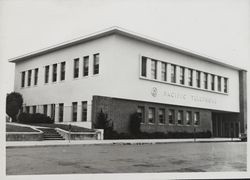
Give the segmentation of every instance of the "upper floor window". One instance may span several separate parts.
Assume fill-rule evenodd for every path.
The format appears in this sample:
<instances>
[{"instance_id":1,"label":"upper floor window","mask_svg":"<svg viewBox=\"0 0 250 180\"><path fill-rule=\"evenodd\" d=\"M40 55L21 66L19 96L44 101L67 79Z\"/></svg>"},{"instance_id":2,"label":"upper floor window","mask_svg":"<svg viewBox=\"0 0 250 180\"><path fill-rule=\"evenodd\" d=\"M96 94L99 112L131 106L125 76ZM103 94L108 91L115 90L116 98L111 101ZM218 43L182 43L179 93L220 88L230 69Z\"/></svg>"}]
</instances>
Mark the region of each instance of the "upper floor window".
<instances>
[{"instance_id":1,"label":"upper floor window","mask_svg":"<svg viewBox=\"0 0 250 180\"><path fill-rule=\"evenodd\" d=\"M179 124L183 124L183 111L178 111L177 116L177 123Z\"/></svg>"},{"instance_id":2,"label":"upper floor window","mask_svg":"<svg viewBox=\"0 0 250 180\"><path fill-rule=\"evenodd\" d=\"M45 83L48 83L49 77L49 65L45 66Z\"/></svg>"},{"instance_id":3,"label":"upper floor window","mask_svg":"<svg viewBox=\"0 0 250 180\"><path fill-rule=\"evenodd\" d=\"M89 70L89 56L85 56L84 58L83 56L83 76L88 76Z\"/></svg>"},{"instance_id":4,"label":"upper floor window","mask_svg":"<svg viewBox=\"0 0 250 180\"><path fill-rule=\"evenodd\" d=\"M196 71L196 85L199 89L200 87L200 80L201 72L200 71Z\"/></svg>"},{"instance_id":5,"label":"upper floor window","mask_svg":"<svg viewBox=\"0 0 250 180\"><path fill-rule=\"evenodd\" d=\"M187 111L186 114L186 124L189 125L191 124L191 114L192 116L191 111Z\"/></svg>"},{"instance_id":6,"label":"upper floor window","mask_svg":"<svg viewBox=\"0 0 250 180\"><path fill-rule=\"evenodd\" d=\"M72 121L75 122L77 121L77 102L73 102L72 105Z\"/></svg>"},{"instance_id":7,"label":"upper floor window","mask_svg":"<svg viewBox=\"0 0 250 180\"><path fill-rule=\"evenodd\" d=\"M153 79L157 79L157 61L155 60L151 60L151 78Z\"/></svg>"},{"instance_id":8,"label":"upper floor window","mask_svg":"<svg viewBox=\"0 0 250 180\"><path fill-rule=\"evenodd\" d=\"M155 123L155 108L153 108L149 107L148 112L148 122L151 123Z\"/></svg>"},{"instance_id":9,"label":"upper floor window","mask_svg":"<svg viewBox=\"0 0 250 180\"><path fill-rule=\"evenodd\" d=\"M224 93L227 93L228 91L228 78L224 78Z\"/></svg>"},{"instance_id":10,"label":"upper floor window","mask_svg":"<svg viewBox=\"0 0 250 180\"><path fill-rule=\"evenodd\" d=\"M146 77L147 75L147 58L143 56L142 55L141 66L141 76Z\"/></svg>"},{"instance_id":11,"label":"upper floor window","mask_svg":"<svg viewBox=\"0 0 250 180\"><path fill-rule=\"evenodd\" d=\"M35 69L34 78L34 85L37 85L38 81L38 68Z\"/></svg>"},{"instance_id":12,"label":"upper floor window","mask_svg":"<svg viewBox=\"0 0 250 180\"><path fill-rule=\"evenodd\" d=\"M57 64L53 64L53 69L52 82L56 82L57 80Z\"/></svg>"},{"instance_id":13,"label":"upper floor window","mask_svg":"<svg viewBox=\"0 0 250 180\"><path fill-rule=\"evenodd\" d=\"M220 76L216 77L218 78L218 84L216 85L218 85L217 89L219 90L217 91L221 91L221 77Z\"/></svg>"},{"instance_id":14,"label":"upper floor window","mask_svg":"<svg viewBox=\"0 0 250 180\"><path fill-rule=\"evenodd\" d=\"M161 65L161 80L163 81L167 81L167 63L162 62Z\"/></svg>"},{"instance_id":15,"label":"upper floor window","mask_svg":"<svg viewBox=\"0 0 250 180\"><path fill-rule=\"evenodd\" d=\"M87 121L87 101L83 101L82 104L82 121Z\"/></svg>"},{"instance_id":16,"label":"upper floor window","mask_svg":"<svg viewBox=\"0 0 250 180\"><path fill-rule=\"evenodd\" d=\"M194 115L194 125L199 125L200 123L200 113L199 112L195 112Z\"/></svg>"},{"instance_id":17,"label":"upper floor window","mask_svg":"<svg viewBox=\"0 0 250 180\"><path fill-rule=\"evenodd\" d=\"M145 114L144 116L145 112L145 108L141 106L138 106L137 111L139 118L141 123L145 123Z\"/></svg>"},{"instance_id":18,"label":"upper floor window","mask_svg":"<svg viewBox=\"0 0 250 180\"><path fill-rule=\"evenodd\" d=\"M32 85L31 84L31 82L32 70L29 70L28 73L28 86Z\"/></svg>"},{"instance_id":19,"label":"upper floor window","mask_svg":"<svg viewBox=\"0 0 250 180\"><path fill-rule=\"evenodd\" d=\"M184 84L184 78L185 80L184 72L185 74L184 70L184 67L180 67L180 84Z\"/></svg>"},{"instance_id":20,"label":"upper floor window","mask_svg":"<svg viewBox=\"0 0 250 180\"><path fill-rule=\"evenodd\" d=\"M214 90L215 87L214 86L215 76L213 75L211 75L211 90Z\"/></svg>"},{"instance_id":21,"label":"upper floor window","mask_svg":"<svg viewBox=\"0 0 250 180\"><path fill-rule=\"evenodd\" d=\"M169 124L174 124L174 110L173 109L169 109L168 112L168 116Z\"/></svg>"},{"instance_id":22,"label":"upper floor window","mask_svg":"<svg viewBox=\"0 0 250 180\"><path fill-rule=\"evenodd\" d=\"M193 85L193 70L192 69L188 69L188 85L191 86Z\"/></svg>"},{"instance_id":23,"label":"upper floor window","mask_svg":"<svg viewBox=\"0 0 250 180\"><path fill-rule=\"evenodd\" d=\"M61 81L65 80L65 68L66 62L61 62L61 70L60 79Z\"/></svg>"},{"instance_id":24,"label":"upper floor window","mask_svg":"<svg viewBox=\"0 0 250 180\"><path fill-rule=\"evenodd\" d=\"M159 121L160 124L165 124L165 109L159 109L158 113Z\"/></svg>"},{"instance_id":25,"label":"upper floor window","mask_svg":"<svg viewBox=\"0 0 250 180\"><path fill-rule=\"evenodd\" d=\"M79 76L79 58L75 59L74 60L74 78L78 78Z\"/></svg>"},{"instance_id":26,"label":"upper floor window","mask_svg":"<svg viewBox=\"0 0 250 180\"><path fill-rule=\"evenodd\" d=\"M21 77L21 87L24 87L25 85L25 71L23 71Z\"/></svg>"},{"instance_id":27,"label":"upper floor window","mask_svg":"<svg viewBox=\"0 0 250 180\"><path fill-rule=\"evenodd\" d=\"M206 73L204 73L204 88L207 89L208 89L208 74Z\"/></svg>"},{"instance_id":28,"label":"upper floor window","mask_svg":"<svg viewBox=\"0 0 250 180\"><path fill-rule=\"evenodd\" d=\"M176 83L176 65L171 65L171 81L172 83Z\"/></svg>"},{"instance_id":29,"label":"upper floor window","mask_svg":"<svg viewBox=\"0 0 250 180\"><path fill-rule=\"evenodd\" d=\"M99 52L98 54L94 54L94 58L93 69L93 74L99 74Z\"/></svg>"}]
</instances>

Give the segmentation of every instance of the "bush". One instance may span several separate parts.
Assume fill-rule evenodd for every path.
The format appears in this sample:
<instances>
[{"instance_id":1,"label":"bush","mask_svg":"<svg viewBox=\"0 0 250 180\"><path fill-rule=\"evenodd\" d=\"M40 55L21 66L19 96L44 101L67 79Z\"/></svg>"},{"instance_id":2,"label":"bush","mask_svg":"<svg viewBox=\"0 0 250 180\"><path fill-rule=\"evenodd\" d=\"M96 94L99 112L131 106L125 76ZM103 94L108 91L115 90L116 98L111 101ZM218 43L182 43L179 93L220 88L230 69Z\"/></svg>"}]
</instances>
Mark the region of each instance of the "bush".
<instances>
[{"instance_id":1,"label":"bush","mask_svg":"<svg viewBox=\"0 0 250 180\"><path fill-rule=\"evenodd\" d=\"M136 135L140 133L140 127L141 121L139 117L139 114L137 113L133 113L132 115L131 113L129 127L130 132L134 135Z\"/></svg>"},{"instance_id":2,"label":"bush","mask_svg":"<svg viewBox=\"0 0 250 180\"><path fill-rule=\"evenodd\" d=\"M16 118L18 114L20 109L21 109L23 102L23 98L21 94L16 92L11 92L13 93L7 94L6 99L6 111L7 115L11 117L13 122L16 122Z\"/></svg>"},{"instance_id":3,"label":"bush","mask_svg":"<svg viewBox=\"0 0 250 180\"><path fill-rule=\"evenodd\" d=\"M25 113L21 113L19 116L19 122L22 123L30 124L35 123L43 123L50 124L54 123L54 119L53 121L50 117L40 113L31 114Z\"/></svg>"}]
</instances>

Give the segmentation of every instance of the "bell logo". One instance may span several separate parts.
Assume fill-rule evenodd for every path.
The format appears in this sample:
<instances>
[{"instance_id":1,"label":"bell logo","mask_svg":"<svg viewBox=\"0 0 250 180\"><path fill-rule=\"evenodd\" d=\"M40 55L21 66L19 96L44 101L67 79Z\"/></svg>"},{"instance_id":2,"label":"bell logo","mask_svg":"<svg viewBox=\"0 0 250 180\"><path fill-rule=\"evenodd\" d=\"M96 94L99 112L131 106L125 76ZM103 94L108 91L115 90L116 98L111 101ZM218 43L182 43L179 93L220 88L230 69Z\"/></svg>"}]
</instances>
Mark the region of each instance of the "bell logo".
<instances>
[{"instance_id":1,"label":"bell logo","mask_svg":"<svg viewBox=\"0 0 250 180\"><path fill-rule=\"evenodd\" d=\"M151 95L154 97L158 96L157 95L157 88L155 87L153 87L151 91Z\"/></svg>"}]
</instances>

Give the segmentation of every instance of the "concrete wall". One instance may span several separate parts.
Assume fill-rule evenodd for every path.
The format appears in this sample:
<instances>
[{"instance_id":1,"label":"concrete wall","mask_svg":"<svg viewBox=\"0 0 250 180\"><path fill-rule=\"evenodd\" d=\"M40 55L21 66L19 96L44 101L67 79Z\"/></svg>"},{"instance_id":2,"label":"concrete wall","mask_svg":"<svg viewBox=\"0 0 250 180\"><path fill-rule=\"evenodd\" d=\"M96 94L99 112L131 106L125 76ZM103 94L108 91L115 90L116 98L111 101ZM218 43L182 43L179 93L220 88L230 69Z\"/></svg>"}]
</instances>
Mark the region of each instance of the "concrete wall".
<instances>
[{"instance_id":1,"label":"concrete wall","mask_svg":"<svg viewBox=\"0 0 250 180\"><path fill-rule=\"evenodd\" d=\"M197 132L204 131L208 131L208 130L212 132L212 122L211 111L202 109L195 108L191 108L180 106L175 106L171 105L139 101L135 101L108 97L94 96L93 99L93 122L96 122L97 114L102 111L108 115L108 120L113 120L114 129L118 132L129 132L130 115L138 111L136 107L141 106L145 107L145 123L141 124L141 130L145 132L166 132L164 133L171 132L193 132L195 127ZM192 111L192 120L193 120L193 116L194 112L200 112L200 125L194 125L193 121L192 121L191 125L187 125L185 121L185 111ZM149 124L147 114L148 116L148 107L154 107L156 111L156 120L155 124ZM157 113L159 108L165 108L165 114L166 124L159 124L158 114ZM168 121L167 109L171 109L175 110L175 124L169 124ZM184 114L184 124L182 125L177 124L177 110L183 110Z\"/></svg>"}]
</instances>

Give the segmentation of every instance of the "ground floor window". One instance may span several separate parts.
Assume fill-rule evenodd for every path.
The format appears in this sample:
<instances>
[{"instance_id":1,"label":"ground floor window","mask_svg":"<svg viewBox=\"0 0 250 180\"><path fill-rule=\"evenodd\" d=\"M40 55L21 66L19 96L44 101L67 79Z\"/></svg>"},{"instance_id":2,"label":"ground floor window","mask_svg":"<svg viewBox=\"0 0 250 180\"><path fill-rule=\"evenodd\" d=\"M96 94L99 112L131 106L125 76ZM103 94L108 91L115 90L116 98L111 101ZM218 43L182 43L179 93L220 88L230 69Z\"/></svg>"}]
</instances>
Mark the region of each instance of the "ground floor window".
<instances>
[{"instance_id":1,"label":"ground floor window","mask_svg":"<svg viewBox=\"0 0 250 180\"><path fill-rule=\"evenodd\" d=\"M179 110L177 116L178 121L176 122L179 124L183 124L183 111Z\"/></svg>"},{"instance_id":2,"label":"ground floor window","mask_svg":"<svg viewBox=\"0 0 250 180\"><path fill-rule=\"evenodd\" d=\"M55 104L51 104L51 119L54 120L55 116Z\"/></svg>"},{"instance_id":3,"label":"ground floor window","mask_svg":"<svg viewBox=\"0 0 250 180\"><path fill-rule=\"evenodd\" d=\"M153 124L154 122L155 124L155 108L150 107L148 110L148 122Z\"/></svg>"},{"instance_id":4,"label":"ground floor window","mask_svg":"<svg viewBox=\"0 0 250 180\"><path fill-rule=\"evenodd\" d=\"M169 124L174 124L174 110L173 109L169 109L168 112L168 116Z\"/></svg>"},{"instance_id":5,"label":"ground floor window","mask_svg":"<svg viewBox=\"0 0 250 180\"><path fill-rule=\"evenodd\" d=\"M160 124L165 124L165 109L159 109L158 113L159 121Z\"/></svg>"},{"instance_id":6,"label":"ground floor window","mask_svg":"<svg viewBox=\"0 0 250 180\"><path fill-rule=\"evenodd\" d=\"M192 115L191 111L187 111L186 114L186 124L189 125L191 124L191 113Z\"/></svg>"},{"instance_id":7,"label":"ground floor window","mask_svg":"<svg viewBox=\"0 0 250 180\"><path fill-rule=\"evenodd\" d=\"M37 113L36 112L36 106L33 106L33 114Z\"/></svg>"},{"instance_id":8,"label":"ground floor window","mask_svg":"<svg viewBox=\"0 0 250 180\"><path fill-rule=\"evenodd\" d=\"M43 114L47 115L47 105L43 105Z\"/></svg>"},{"instance_id":9,"label":"ground floor window","mask_svg":"<svg viewBox=\"0 0 250 180\"><path fill-rule=\"evenodd\" d=\"M61 103L59 105L59 122L63 122L63 115L64 105L65 104Z\"/></svg>"},{"instance_id":10,"label":"ground floor window","mask_svg":"<svg viewBox=\"0 0 250 180\"><path fill-rule=\"evenodd\" d=\"M194 125L199 125L200 123L200 116L199 112L195 112L194 115Z\"/></svg>"},{"instance_id":11,"label":"ground floor window","mask_svg":"<svg viewBox=\"0 0 250 180\"><path fill-rule=\"evenodd\" d=\"M73 102L72 105L72 121L75 122L77 121L77 102Z\"/></svg>"},{"instance_id":12,"label":"ground floor window","mask_svg":"<svg viewBox=\"0 0 250 180\"><path fill-rule=\"evenodd\" d=\"M145 108L141 106L138 106L137 110L138 116L140 120L141 123L145 123L145 117L144 116L145 112Z\"/></svg>"},{"instance_id":13,"label":"ground floor window","mask_svg":"<svg viewBox=\"0 0 250 180\"><path fill-rule=\"evenodd\" d=\"M82 104L82 121L87 121L87 101L83 101Z\"/></svg>"},{"instance_id":14,"label":"ground floor window","mask_svg":"<svg viewBox=\"0 0 250 180\"><path fill-rule=\"evenodd\" d=\"M30 107L28 106L26 106L26 113L29 113L30 111Z\"/></svg>"}]
</instances>

